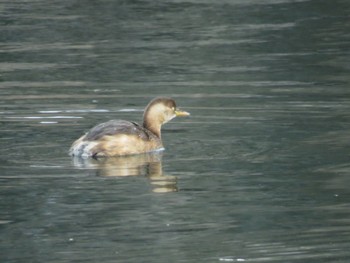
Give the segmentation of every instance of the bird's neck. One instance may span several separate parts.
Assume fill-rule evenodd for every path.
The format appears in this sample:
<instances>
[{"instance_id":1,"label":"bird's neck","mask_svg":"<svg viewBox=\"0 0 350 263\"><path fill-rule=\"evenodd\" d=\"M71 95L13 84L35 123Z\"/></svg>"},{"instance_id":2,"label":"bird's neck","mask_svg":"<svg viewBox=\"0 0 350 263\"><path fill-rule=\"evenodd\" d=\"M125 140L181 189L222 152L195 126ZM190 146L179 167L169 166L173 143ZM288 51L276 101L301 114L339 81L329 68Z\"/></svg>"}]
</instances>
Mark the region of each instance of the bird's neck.
<instances>
[{"instance_id":1,"label":"bird's neck","mask_svg":"<svg viewBox=\"0 0 350 263\"><path fill-rule=\"evenodd\" d=\"M160 139L161 139L161 125L159 121L149 117L150 116L144 116L143 127L148 130L150 131Z\"/></svg>"}]
</instances>

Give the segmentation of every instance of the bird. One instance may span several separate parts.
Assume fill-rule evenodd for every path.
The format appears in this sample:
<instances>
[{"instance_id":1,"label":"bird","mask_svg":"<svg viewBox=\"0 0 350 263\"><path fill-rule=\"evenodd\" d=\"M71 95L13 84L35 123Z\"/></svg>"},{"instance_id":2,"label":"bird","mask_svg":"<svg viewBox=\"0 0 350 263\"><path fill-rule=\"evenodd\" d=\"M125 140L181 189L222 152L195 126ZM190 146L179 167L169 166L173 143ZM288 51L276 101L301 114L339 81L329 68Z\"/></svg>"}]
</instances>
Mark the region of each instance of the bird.
<instances>
[{"instance_id":1,"label":"bird","mask_svg":"<svg viewBox=\"0 0 350 263\"><path fill-rule=\"evenodd\" d=\"M143 116L143 122L141 126L139 123L122 120L112 120L96 125L81 137L74 141L69 151L69 155L76 157L91 158L107 157L132 155L146 153L164 149L161 137L161 126L176 117L190 116L189 112L183 111L178 109L174 100L170 98L162 97L157 97L149 102L144 111Z\"/></svg>"}]
</instances>

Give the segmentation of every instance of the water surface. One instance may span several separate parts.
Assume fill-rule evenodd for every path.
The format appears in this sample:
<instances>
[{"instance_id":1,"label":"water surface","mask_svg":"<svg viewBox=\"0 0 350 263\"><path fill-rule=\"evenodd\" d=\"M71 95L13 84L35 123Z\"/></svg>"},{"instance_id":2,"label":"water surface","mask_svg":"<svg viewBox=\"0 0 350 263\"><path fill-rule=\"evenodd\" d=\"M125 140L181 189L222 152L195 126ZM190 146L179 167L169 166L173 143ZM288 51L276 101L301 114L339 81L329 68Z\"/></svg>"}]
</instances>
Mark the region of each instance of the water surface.
<instances>
[{"instance_id":1,"label":"water surface","mask_svg":"<svg viewBox=\"0 0 350 263\"><path fill-rule=\"evenodd\" d=\"M1 1L0 50L0 146L3 153L0 158L0 262L324 262L348 262L350 255L350 200L349 157L350 119L349 84L350 4L346 1L294 1L282 0L218 1L197 0L187 1L52 1L31 0L27 1ZM84 132L98 123L112 119L125 119L140 122L144 106L155 96L172 96L181 108L192 113L190 118L177 118L163 127L163 138L166 150L161 153L97 161L72 159L67 154L70 144Z\"/></svg>"}]
</instances>

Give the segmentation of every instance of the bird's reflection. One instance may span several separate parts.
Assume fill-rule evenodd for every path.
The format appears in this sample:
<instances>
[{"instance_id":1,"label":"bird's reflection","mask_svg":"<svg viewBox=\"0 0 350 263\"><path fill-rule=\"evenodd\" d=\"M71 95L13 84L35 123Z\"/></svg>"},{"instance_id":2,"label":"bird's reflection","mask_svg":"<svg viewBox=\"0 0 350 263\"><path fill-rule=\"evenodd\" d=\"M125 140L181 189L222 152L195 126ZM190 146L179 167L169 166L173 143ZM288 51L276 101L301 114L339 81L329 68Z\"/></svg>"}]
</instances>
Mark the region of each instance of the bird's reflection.
<instances>
[{"instance_id":1,"label":"bird's reflection","mask_svg":"<svg viewBox=\"0 0 350 263\"><path fill-rule=\"evenodd\" d=\"M175 192L177 191L176 176L164 175L162 167L162 152L150 153L137 155L106 158L100 158L96 159L90 158L87 159L75 157L73 159L73 163L75 167L90 169L94 170L98 176L116 176L120 177L125 176L144 176L149 178L150 183L154 186L153 191L158 193Z\"/></svg>"}]
</instances>

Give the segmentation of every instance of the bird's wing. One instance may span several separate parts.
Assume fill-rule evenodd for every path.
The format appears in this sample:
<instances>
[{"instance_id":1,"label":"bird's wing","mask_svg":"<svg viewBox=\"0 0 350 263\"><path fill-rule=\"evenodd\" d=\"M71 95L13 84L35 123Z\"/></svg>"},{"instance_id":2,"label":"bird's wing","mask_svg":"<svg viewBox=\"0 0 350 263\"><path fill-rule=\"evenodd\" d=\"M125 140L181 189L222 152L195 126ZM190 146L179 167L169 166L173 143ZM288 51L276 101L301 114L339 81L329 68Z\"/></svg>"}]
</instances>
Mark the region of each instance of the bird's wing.
<instances>
[{"instance_id":1,"label":"bird's wing","mask_svg":"<svg viewBox=\"0 0 350 263\"><path fill-rule=\"evenodd\" d=\"M85 136L84 140L88 140L92 141L94 140L98 140L104 136L112 136L118 134L122 134L138 136L143 139L149 139L150 135L148 131L146 130L140 125L134 122L132 122L121 120L112 120L107 122L99 124L92 128Z\"/></svg>"}]
</instances>

